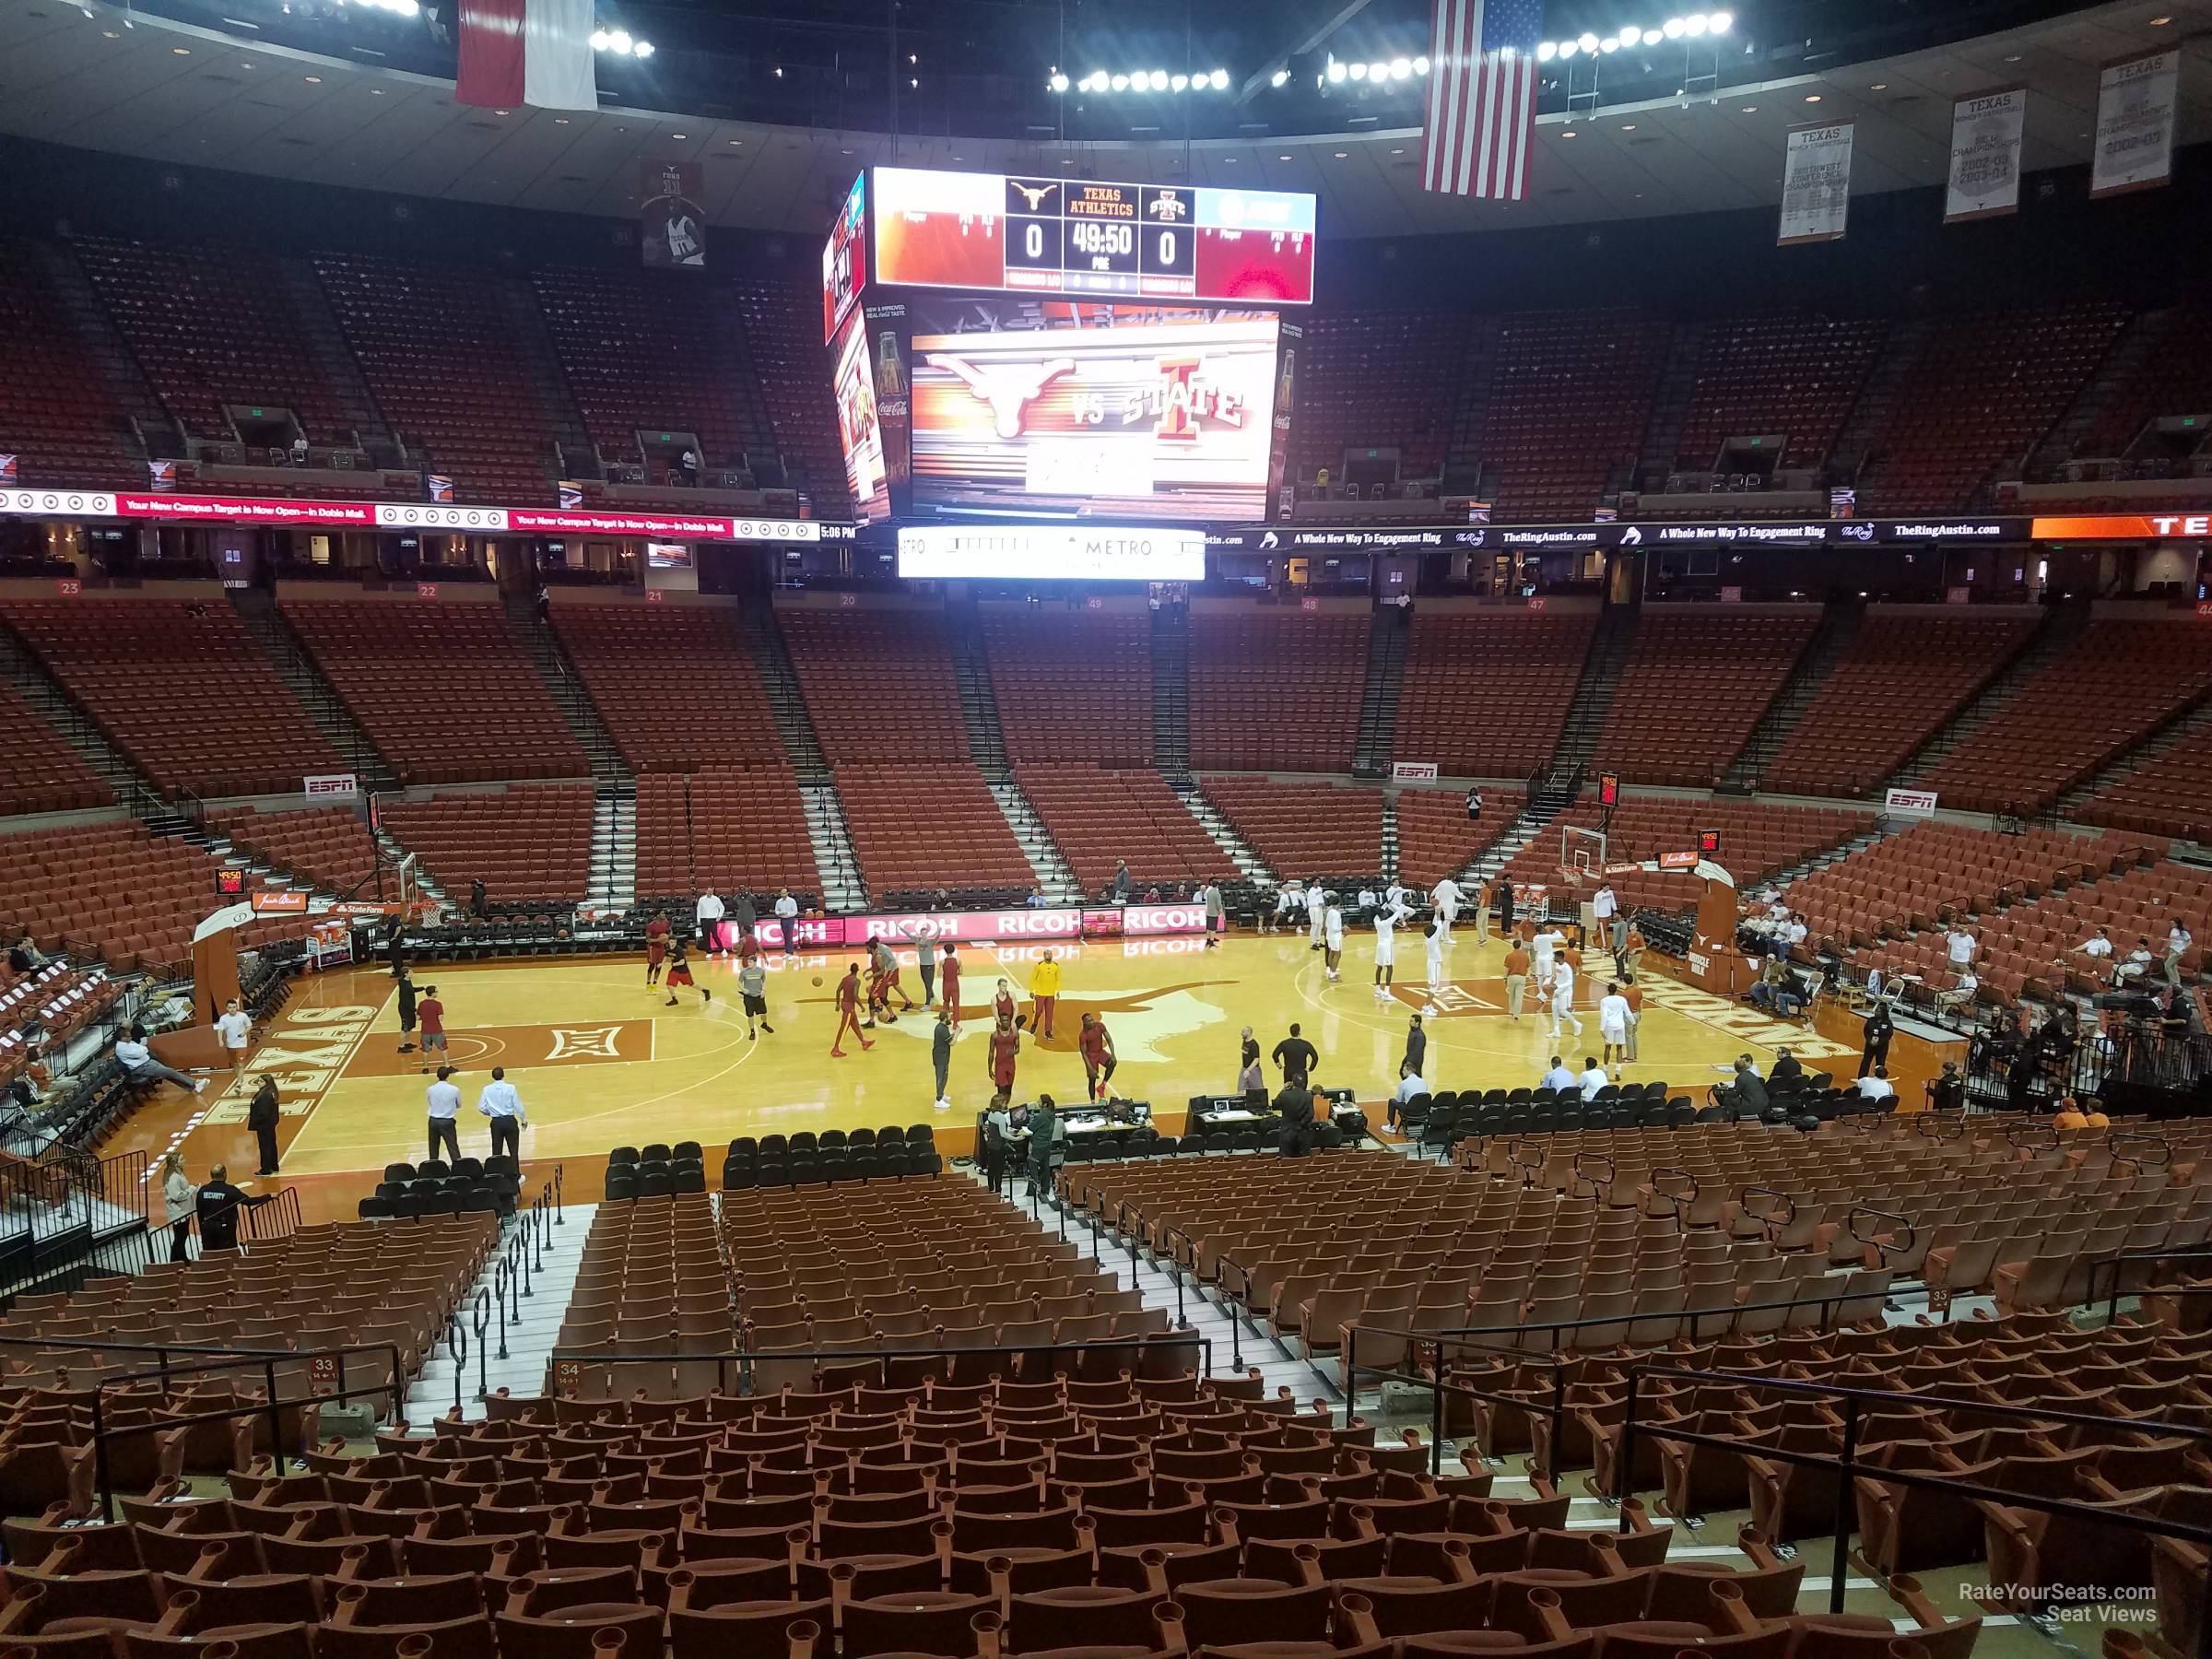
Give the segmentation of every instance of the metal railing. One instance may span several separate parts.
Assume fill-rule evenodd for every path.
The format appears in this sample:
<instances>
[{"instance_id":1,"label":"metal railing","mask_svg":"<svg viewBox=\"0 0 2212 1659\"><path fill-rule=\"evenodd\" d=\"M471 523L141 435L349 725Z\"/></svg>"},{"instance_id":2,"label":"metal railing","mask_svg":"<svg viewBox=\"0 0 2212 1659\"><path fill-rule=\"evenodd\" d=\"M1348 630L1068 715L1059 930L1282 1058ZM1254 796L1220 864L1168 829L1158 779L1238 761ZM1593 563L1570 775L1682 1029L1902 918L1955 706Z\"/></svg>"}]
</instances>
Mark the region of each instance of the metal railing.
<instances>
[{"instance_id":1,"label":"metal railing","mask_svg":"<svg viewBox=\"0 0 2212 1659\"><path fill-rule=\"evenodd\" d=\"M1972 1416L2109 1430L2113 1419L2109 1416L1738 1373L1642 1363L1630 1366L1611 1500L1621 1508L1620 1532L1631 1532L1635 1449L1639 1435L1665 1442L1743 1453L1744 1441L1639 1418L1640 1392L1646 1378L1665 1378L1841 1402L1841 1447L1834 1454L1759 1442L1755 1453L1759 1458L1798 1467L1830 1470L1836 1476L1829 1611L1842 1613L1858 1482L1944 1492L1965 1499L2190 1542L2202 1549L2212 1546L2212 1527L2090 1502L1996 1488L1976 1480L1867 1463L1858 1456L1859 1406L1862 1401L1893 1405L1898 1402ZM2212 1430L2157 1419L2127 1418L2129 1429L2212 1443ZM2212 1657L2212 1619L2202 1619L2198 1630L2198 1659ZM2207 1571L2207 1593L2212 1595L2212 1571Z\"/></svg>"},{"instance_id":2,"label":"metal railing","mask_svg":"<svg viewBox=\"0 0 2212 1659\"><path fill-rule=\"evenodd\" d=\"M635 1366L715 1366L715 1391L731 1394L732 1365L746 1394L752 1394L757 1366L830 1361L877 1364L881 1369L878 1386L892 1388L891 1367L918 1360L982 1358L1049 1353L1055 1356L1124 1352L1146 1356L1174 1350L1196 1350L1201 1376L1212 1375L1213 1339L1194 1333L1171 1332L1134 1336L1061 1342L1050 1338L1009 1345L877 1347L862 1348L733 1349L716 1352L669 1352L614 1355L557 1347L547 1358L554 1388L559 1393L581 1382L584 1367L626 1368Z\"/></svg>"},{"instance_id":3,"label":"metal railing","mask_svg":"<svg viewBox=\"0 0 2212 1659\"><path fill-rule=\"evenodd\" d=\"M146 1209L147 1153L140 1149L103 1159L58 1140L28 1159L0 1165L0 1282L28 1288L73 1268L109 1272L133 1272L148 1260Z\"/></svg>"},{"instance_id":4,"label":"metal railing","mask_svg":"<svg viewBox=\"0 0 2212 1659\"><path fill-rule=\"evenodd\" d=\"M114 1441L201 1424L266 1417L274 1474L285 1474L285 1418L303 1407L375 1395L390 1397L393 1421L404 1418L406 1375L397 1343L382 1343L303 1350L165 1350L164 1361L153 1368L101 1378L93 1382L90 1410L96 1487L104 1522L112 1523L114 1516L109 1448ZM106 1421L108 1391L158 1379L166 1393L176 1376L197 1377L215 1372L256 1368L263 1370L265 1398L243 1406L204 1411L167 1414L147 1422L113 1425ZM336 1387L293 1399L281 1398L276 1373L279 1362L290 1367L302 1363L335 1381ZM389 1359L388 1380L365 1387L348 1388L346 1379L347 1357L380 1353ZM165 1354L184 1351L210 1352L216 1357L169 1364Z\"/></svg>"}]
</instances>

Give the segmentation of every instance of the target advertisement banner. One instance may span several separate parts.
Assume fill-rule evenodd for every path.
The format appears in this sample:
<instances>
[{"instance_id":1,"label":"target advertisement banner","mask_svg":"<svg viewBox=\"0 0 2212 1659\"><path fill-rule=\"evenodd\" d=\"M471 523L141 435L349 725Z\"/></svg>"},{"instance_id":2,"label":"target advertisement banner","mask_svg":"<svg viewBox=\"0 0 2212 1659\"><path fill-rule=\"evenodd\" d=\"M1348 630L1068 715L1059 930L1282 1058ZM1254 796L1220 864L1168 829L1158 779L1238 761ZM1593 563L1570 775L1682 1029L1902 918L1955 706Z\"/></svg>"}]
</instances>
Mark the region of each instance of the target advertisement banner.
<instances>
[{"instance_id":1,"label":"target advertisement banner","mask_svg":"<svg viewBox=\"0 0 2212 1659\"><path fill-rule=\"evenodd\" d=\"M1846 232L1854 124L1853 121L1793 127L1786 138L1784 176L1778 245L1788 246L1840 240Z\"/></svg>"},{"instance_id":2,"label":"target advertisement banner","mask_svg":"<svg viewBox=\"0 0 2212 1659\"><path fill-rule=\"evenodd\" d=\"M2021 157L2028 93L2026 88L2016 85L1962 98L1954 102L1945 224L2004 216L2018 211Z\"/></svg>"},{"instance_id":3,"label":"target advertisement banner","mask_svg":"<svg viewBox=\"0 0 2212 1659\"><path fill-rule=\"evenodd\" d=\"M2170 50L2107 64L2100 74L2090 194L2092 199L2133 190L2156 187L2170 182L2178 90L2179 50Z\"/></svg>"}]
</instances>

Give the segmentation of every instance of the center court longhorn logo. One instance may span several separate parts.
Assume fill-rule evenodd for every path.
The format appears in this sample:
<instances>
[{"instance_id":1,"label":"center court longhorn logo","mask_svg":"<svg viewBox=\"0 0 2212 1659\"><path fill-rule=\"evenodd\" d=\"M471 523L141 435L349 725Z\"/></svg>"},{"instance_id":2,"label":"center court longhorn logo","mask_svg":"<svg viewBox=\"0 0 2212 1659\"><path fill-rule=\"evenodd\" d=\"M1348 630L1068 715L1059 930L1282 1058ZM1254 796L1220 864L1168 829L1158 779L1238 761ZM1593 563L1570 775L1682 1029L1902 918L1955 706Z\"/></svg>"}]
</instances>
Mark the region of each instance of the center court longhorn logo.
<instances>
[{"instance_id":1,"label":"center court longhorn logo","mask_svg":"<svg viewBox=\"0 0 2212 1659\"><path fill-rule=\"evenodd\" d=\"M1062 356L1038 364L1019 364L985 370L957 357L932 352L924 356L925 364L954 375L992 409L996 435L1004 441L1021 437L1027 408L1053 381L1076 370L1075 359Z\"/></svg>"}]
</instances>

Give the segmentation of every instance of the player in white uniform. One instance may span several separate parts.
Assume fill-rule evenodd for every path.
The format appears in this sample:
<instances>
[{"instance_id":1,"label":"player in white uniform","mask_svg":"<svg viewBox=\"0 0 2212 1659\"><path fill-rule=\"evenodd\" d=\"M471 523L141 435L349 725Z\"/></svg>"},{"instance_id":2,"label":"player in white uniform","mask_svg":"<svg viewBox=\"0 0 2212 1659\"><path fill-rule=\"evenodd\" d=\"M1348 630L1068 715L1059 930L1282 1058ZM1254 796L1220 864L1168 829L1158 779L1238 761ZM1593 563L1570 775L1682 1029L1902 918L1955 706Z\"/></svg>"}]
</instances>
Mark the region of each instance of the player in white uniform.
<instances>
[{"instance_id":1,"label":"player in white uniform","mask_svg":"<svg viewBox=\"0 0 2212 1659\"><path fill-rule=\"evenodd\" d=\"M1606 994L1600 1000L1599 1012L1604 1063L1612 1067L1614 1079L1618 1081L1619 1068L1618 1062L1627 1060L1631 1009L1618 984L1615 982L1607 985Z\"/></svg>"},{"instance_id":2,"label":"player in white uniform","mask_svg":"<svg viewBox=\"0 0 2212 1659\"><path fill-rule=\"evenodd\" d=\"M1310 929L1310 950L1319 950L1323 947L1324 913L1327 906L1327 895L1318 881L1313 881L1306 887L1305 900Z\"/></svg>"},{"instance_id":3,"label":"player in white uniform","mask_svg":"<svg viewBox=\"0 0 2212 1659\"><path fill-rule=\"evenodd\" d=\"M1448 874L1432 888L1430 897L1441 919L1445 938L1449 938L1451 929L1456 920L1459 902L1464 895L1463 890Z\"/></svg>"},{"instance_id":4,"label":"player in white uniform","mask_svg":"<svg viewBox=\"0 0 2212 1659\"><path fill-rule=\"evenodd\" d=\"M1551 1038L1556 1041L1559 1038L1561 1022L1571 1024L1577 1039L1583 1035L1583 1024L1574 1013L1572 1003L1575 979L1572 968L1560 959L1554 964L1551 982Z\"/></svg>"},{"instance_id":5,"label":"player in white uniform","mask_svg":"<svg viewBox=\"0 0 2212 1659\"><path fill-rule=\"evenodd\" d=\"M1394 972L1395 930L1398 924L1411 916L1411 911L1399 905L1387 905L1377 911L1372 922L1376 936L1374 977L1374 994L1377 1001L1389 1000Z\"/></svg>"},{"instance_id":6,"label":"player in white uniform","mask_svg":"<svg viewBox=\"0 0 2212 1659\"><path fill-rule=\"evenodd\" d=\"M1445 936L1441 912L1434 914L1425 932L1426 961L1428 985L1430 999L1423 1009L1425 1014L1435 1014L1434 994L1444 981L1443 950Z\"/></svg>"},{"instance_id":7,"label":"player in white uniform","mask_svg":"<svg viewBox=\"0 0 2212 1659\"><path fill-rule=\"evenodd\" d=\"M1331 901L1326 905L1322 924L1322 933L1327 978L1332 983L1341 981L1340 967L1344 938L1344 925L1342 909L1337 903Z\"/></svg>"},{"instance_id":8,"label":"player in white uniform","mask_svg":"<svg viewBox=\"0 0 2212 1659\"><path fill-rule=\"evenodd\" d=\"M1540 996L1548 994L1554 976L1557 950L1567 943L1566 936L1553 928L1547 927L1533 936L1529 946L1532 955L1533 976Z\"/></svg>"}]
</instances>

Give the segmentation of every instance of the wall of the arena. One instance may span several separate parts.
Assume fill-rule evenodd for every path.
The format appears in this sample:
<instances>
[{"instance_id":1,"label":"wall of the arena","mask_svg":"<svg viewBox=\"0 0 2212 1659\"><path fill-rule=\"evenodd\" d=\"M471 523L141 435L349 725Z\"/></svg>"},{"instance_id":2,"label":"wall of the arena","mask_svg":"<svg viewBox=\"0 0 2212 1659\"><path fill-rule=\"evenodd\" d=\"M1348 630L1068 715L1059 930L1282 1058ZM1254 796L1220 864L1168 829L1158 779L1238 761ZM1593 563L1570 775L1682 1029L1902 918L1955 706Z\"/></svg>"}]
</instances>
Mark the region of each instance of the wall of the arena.
<instances>
[{"instance_id":1,"label":"wall of the arena","mask_svg":"<svg viewBox=\"0 0 2212 1659\"><path fill-rule=\"evenodd\" d=\"M1689 315L1766 306L1864 314L1921 304L1996 306L2089 288L2144 302L2171 301L2178 285L2201 285L2203 226L2212 220L2212 145L2179 151L2172 186L2090 203L2086 168L2061 169L2028 177L2018 215L1944 228L1939 190L1894 192L1853 198L1848 236L1832 243L1778 250L1772 207L1473 235L1330 241L1324 206L1321 307L1441 306L1488 312L1632 303ZM301 184L0 137L0 169L11 184L11 232L76 230L186 242L218 237L292 251L307 248L472 263L636 265L633 222ZM819 267L817 238L724 228L709 231L710 270L772 270L811 282Z\"/></svg>"}]
</instances>

